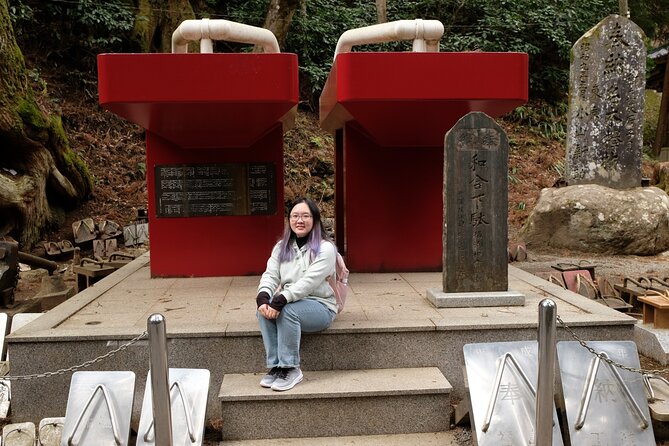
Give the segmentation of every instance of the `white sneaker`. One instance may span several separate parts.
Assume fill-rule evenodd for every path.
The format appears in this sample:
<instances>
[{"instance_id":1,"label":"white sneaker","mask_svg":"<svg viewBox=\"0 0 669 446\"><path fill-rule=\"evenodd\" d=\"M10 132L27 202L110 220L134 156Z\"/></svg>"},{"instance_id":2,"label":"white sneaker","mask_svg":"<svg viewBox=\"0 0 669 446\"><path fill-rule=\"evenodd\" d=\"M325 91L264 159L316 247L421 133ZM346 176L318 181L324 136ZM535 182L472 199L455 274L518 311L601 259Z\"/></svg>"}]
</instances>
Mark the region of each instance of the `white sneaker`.
<instances>
[{"instance_id":1,"label":"white sneaker","mask_svg":"<svg viewBox=\"0 0 669 446\"><path fill-rule=\"evenodd\" d=\"M285 391L293 388L297 384L302 381L303 377L303 373L299 367L293 368L285 368L281 369L272 385L271 384L271 389L277 391Z\"/></svg>"},{"instance_id":2,"label":"white sneaker","mask_svg":"<svg viewBox=\"0 0 669 446\"><path fill-rule=\"evenodd\" d=\"M278 367L274 367L265 375L264 375L260 382L260 386L264 387L265 388L271 388L277 377L281 371L282 369Z\"/></svg>"}]
</instances>

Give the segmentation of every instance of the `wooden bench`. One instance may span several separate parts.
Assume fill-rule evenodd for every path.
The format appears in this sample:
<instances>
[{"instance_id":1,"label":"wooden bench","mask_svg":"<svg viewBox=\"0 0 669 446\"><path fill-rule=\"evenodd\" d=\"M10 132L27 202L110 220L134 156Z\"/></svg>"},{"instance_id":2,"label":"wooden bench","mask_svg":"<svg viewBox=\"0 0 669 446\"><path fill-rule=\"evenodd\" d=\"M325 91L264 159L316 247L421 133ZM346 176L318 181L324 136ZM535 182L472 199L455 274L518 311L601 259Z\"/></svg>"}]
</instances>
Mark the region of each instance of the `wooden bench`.
<instances>
[{"instance_id":1,"label":"wooden bench","mask_svg":"<svg viewBox=\"0 0 669 446\"><path fill-rule=\"evenodd\" d=\"M648 295L650 286L650 282L644 278L640 278L637 280L629 277L625 277L622 285L616 284L613 287L620 293L620 297L634 307L637 307L637 301L639 297Z\"/></svg>"},{"instance_id":2,"label":"wooden bench","mask_svg":"<svg viewBox=\"0 0 669 446\"><path fill-rule=\"evenodd\" d=\"M652 323L655 328L669 328L669 297L658 295L637 296L638 301L642 302L643 306L643 323Z\"/></svg>"}]
</instances>

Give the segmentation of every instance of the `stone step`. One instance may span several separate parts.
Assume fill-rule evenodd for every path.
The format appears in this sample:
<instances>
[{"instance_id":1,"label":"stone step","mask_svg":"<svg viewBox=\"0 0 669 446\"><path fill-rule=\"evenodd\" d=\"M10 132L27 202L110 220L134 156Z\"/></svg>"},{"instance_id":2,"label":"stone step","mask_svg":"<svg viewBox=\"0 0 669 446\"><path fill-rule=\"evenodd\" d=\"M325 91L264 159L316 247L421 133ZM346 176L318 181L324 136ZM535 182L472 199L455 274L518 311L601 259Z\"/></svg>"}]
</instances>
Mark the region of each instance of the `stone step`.
<instances>
[{"instance_id":1,"label":"stone step","mask_svg":"<svg viewBox=\"0 0 669 446\"><path fill-rule=\"evenodd\" d=\"M334 437L317 437L249 440L242 440L221 442L218 446L405 446L410 445L433 446L457 446L471 443L462 443L471 440L471 431L462 429L452 431L406 434L378 435Z\"/></svg>"},{"instance_id":2,"label":"stone step","mask_svg":"<svg viewBox=\"0 0 669 446\"><path fill-rule=\"evenodd\" d=\"M436 432L448 430L452 409L449 399L452 386L437 367L415 368L320 371L304 371L304 380L290 391L278 392L258 386L263 374L226 374L223 378L219 394L221 403L223 424L222 435L224 440L235 440L349 436Z\"/></svg>"}]
</instances>

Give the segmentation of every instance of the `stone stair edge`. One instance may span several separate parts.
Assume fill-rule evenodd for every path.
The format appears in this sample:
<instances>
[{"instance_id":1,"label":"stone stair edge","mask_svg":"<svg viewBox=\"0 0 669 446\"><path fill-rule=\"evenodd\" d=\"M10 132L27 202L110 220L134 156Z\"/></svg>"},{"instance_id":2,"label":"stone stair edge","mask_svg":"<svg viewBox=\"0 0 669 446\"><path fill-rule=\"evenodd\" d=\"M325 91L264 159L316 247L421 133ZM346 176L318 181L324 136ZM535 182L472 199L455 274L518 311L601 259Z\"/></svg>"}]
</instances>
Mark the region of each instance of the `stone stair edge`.
<instances>
[{"instance_id":1,"label":"stone stair edge","mask_svg":"<svg viewBox=\"0 0 669 446\"><path fill-rule=\"evenodd\" d=\"M220 402L278 400L317 399L322 398L341 398L433 394L449 394L452 390L452 385L437 367L415 367L411 368L348 370L304 371L304 380L290 391L278 392L258 386L263 373L225 374L218 394Z\"/></svg>"},{"instance_id":2,"label":"stone stair edge","mask_svg":"<svg viewBox=\"0 0 669 446\"><path fill-rule=\"evenodd\" d=\"M223 442L217 444L217 446L403 446L417 444L424 446L456 446L461 444L457 438L462 435L455 431L443 431L441 432L399 434L373 435L328 437L288 438L253 440L231 440Z\"/></svg>"}]
</instances>

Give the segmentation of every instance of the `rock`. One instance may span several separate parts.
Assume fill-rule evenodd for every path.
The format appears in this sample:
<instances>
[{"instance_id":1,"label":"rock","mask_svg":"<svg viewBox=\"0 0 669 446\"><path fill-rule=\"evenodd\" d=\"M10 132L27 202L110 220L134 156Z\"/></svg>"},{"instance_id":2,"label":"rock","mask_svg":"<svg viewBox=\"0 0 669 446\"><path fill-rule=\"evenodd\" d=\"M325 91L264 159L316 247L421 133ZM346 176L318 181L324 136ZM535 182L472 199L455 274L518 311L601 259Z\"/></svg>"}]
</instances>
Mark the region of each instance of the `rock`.
<instances>
[{"instance_id":1,"label":"rock","mask_svg":"<svg viewBox=\"0 0 669 446\"><path fill-rule=\"evenodd\" d=\"M619 190L597 185L579 185L560 188L544 188L521 233L529 248L546 247L598 253L633 255L654 255L669 249L669 196L663 190L653 187Z\"/></svg>"}]
</instances>

